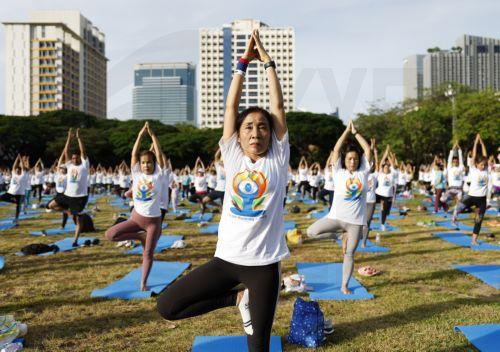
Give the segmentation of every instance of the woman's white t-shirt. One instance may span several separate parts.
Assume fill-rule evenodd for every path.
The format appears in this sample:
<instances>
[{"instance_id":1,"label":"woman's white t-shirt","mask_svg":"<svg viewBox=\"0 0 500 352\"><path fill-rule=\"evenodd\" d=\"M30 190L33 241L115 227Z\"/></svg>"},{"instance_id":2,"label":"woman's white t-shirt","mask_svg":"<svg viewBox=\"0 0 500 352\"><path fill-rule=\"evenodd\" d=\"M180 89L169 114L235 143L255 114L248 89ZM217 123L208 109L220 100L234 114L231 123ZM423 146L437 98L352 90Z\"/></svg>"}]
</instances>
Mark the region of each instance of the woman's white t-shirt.
<instances>
[{"instance_id":1,"label":"woman's white t-shirt","mask_svg":"<svg viewBox=\"0 0 500 352\"><path fill-rule=\"evenodd\" d=\"M207 187L213 189L215 189L217 182L217 176L209 173L207 176Z\"/></svg>"},{"instance_id":2,"label":"woman's white t-shirt","mask_svg":"<svg viewBox=\"0 0 500 352\"><path fill-rule=\"evenodd\" d=\"M324 189L328 191L334 191L334 175L333 168L332 166L328 166L324 171L324 178L325 180Z\"/></svg>"},{"instance_id":3,"label":"woman's white t-shirt","mask_svg":"<svg viewBox=\"0 0 500 352\"><path fill-rule=\"evenodd\" d=\"M215 166L217 174L217 181L215 189L217 191L223 192L225 191L226 179L226 175L224 167L219 163L216 163Z\"/></svg>"},{"instance_id":4,"label":"woman's white t-shirt","mask_svg":"<svg viewBox=\"0 0 500 352\"><path fill-rule=\"evenodd\" d=\"M194 178L194 182L195 192L198 193L206 193L208 184L207 183L207 179L206 175L202 176L195 176Z\"/></svg>"},{"instance_id":5,"label":"woman's white t-shirt","mask_svg":"<svg viewBox=\"0 0 500 352\"><path fill-rule=\"evenodd\" d=\"M369 174L368 179L368 186L367 195L366 197L367 203L375 203L376 201L376 195L375 191L377 187L377 176L378 176L377 172L374 172Z\"/></svg>"},{"instance_id":6,"label":"woman's white t-shirt","mask_svg":"<svg viewBox=\"0 0 500 352\"><path fill-rule=\"evenodd\" d=\"M300 182L307 181L308 169L309 168L299 168L298 171L298 181Z\"/></svg>"},{"instance_id":7,"label":"woman's white t-shirt","mask_svg":"<svg viewBox=\"0 0 500 352\"><path fill-rule=\"evenodd\" d=\"M80 165L74 165L71 161L66 163L67 173L66 175L67 179L66 188L64 194L70 197L82 197L88 195L88 181L89 163L89 159L83 159L82 157Z\"/></svg>"},{"instance_id":8,"label":"woman's white t-shirt","mask_svg":"<svg viewBox=\"0 0 500 352\"><path fill-rule=\"evenodd\" d=\"M452 166L447 168L447 176L448 186L451 187L462 187L464 180L464 173L463 166L458 166L456 167Z\"/></svg>"},{"instance_id":9,"label":"woman's white t-shirt","mask_svg":"<svg viewBox=\"0 0 500 352\"><path fill-rule=\"evenodd\" d=\"M487 167L485 170L481 171L474 166L471 166L469 171L470 183L471 181L468 193L469 196L480 197L485 197L487 194L489 174Z\"/></svg>"},{"instance_id":10,"label":"woman's white t-shirt","mask_svg":"<svg viewBox=\"0 0 500 352\"><path fill-rule=\"evenodd\" d=\"M368 181L368 175L370 171L370 166L366 157L362 157L360 168L352 173L346 169L342 168L340 157L334 167L334 185L335 189L333 202L329 214L326 216L331 219L340 220L350 224L361 225L365 225L366 221L365 217L366 213L366 196Z\"/></svg>"},{"instance_id":11,"label":"woman's white t-shirt","mask_svg":"<svg viewBox=\"0 0 500 352\"><path fill-rule=\"evenodd\" d=\"M60 173L56 173L55 177L56 191L58 193L64 193L66 188L67 179L67 175L65 174Z\"/></svg>"},{"instance_id":12,"label":"woman's white t-shirt","mask_svg":"<svg viewBox=\"0 0 500 352\"><path fill-rule=\"evenodd\" d=\"M20 175L15 172L12 172L10 183L7 193L11 194L12 195L24 195L25 193L25 187L29 178L29 173L23 170Z\"/></svg>"},{"instance_id":13,"label":"woman's white t-shirt","mask_svg":"<svg viewBox=\"0 0 500 352\"><path fill-rule=\"evenodd\" d=\"M227 179L221 219L219 224L218 241L215 256L234 264L250 266L266 265L278 262L289 255L289 253L284 234L283 201L285 194L290 151L287 132L280 142L273 131L271 144L267 154L254 163L243 152L235 134L225 142L221 139L219 143L223 159Z\"/></svg>"},{"instance_id":14,"label":"woman's white t-shirt","mask_svg":"<svg viewBox=\"0 0 500 352\"><path fill-rule=\"evenodd\" d=\"M149 175L143 173L140 169L140 164L136 163L132 168L133 192L134 210L140 215L146 217L157 217L161 216L160 204L163 185L162 179L163 171L157 164L153 173Z\"/></svg>"},{"instance_id":15,"label":"woman's white t-shirt","mask_svg":"<svg viewBox=\"0 0 500 352\"><path fill-rule=\"evenodd\" d=\"M393 195L395 180L396 177L395 170L391 168L391 172L387 174L383 172L378 172L377 177L377 187L375 191L376 194L385 197L392 197Z\"/></svg>"},{"instance_id":16,"label":"woman's white t-shirt","mask_svg":"<svg viewBox=\"0 0 500 352\"><path fill-rule=\"evenodd\" d=\"M320 178L319 174L314 175L312 174L308 176L308 181L310 186L313 187L318 187L320 182Z\"/></svg>"}]
</instances>

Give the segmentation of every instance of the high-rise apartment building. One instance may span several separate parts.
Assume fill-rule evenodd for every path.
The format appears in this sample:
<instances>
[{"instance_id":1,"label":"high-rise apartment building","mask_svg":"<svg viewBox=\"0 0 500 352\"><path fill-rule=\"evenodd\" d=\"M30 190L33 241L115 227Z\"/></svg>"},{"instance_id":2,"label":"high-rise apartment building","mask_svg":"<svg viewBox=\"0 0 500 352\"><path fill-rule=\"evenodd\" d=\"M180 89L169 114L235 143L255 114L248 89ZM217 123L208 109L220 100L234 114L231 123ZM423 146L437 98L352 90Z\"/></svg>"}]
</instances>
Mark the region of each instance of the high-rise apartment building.
<instances>
[{"instance_id":1,"label":"high-rise apartment building","mask_svg":"<svg viewBox=\"0 0 500 352\"><path fill-rule=\"evenodd\" d=\"M198 102L201 127L217 128L223 126L224 104L237 60L241 57L245 50L252 31L258 29L264 46L276 63L278 76L281 83L286 111L293 111L295 106L294 85L294 48L295 36L293 28L275 28L256 20L237 20L219 29L201 29L199 34L200 42L200 56L198 88L199 94ZM252 62L248 67L240 105L240 110L253 106L269 108L269 85L262 63Z\"/></svg>"},{"instance_id":2,"label":"high-rise apartment building","mask_svg":"<svg viewBox=\"0 0 500 352\"><path fill-rule=\"evenodd\" d=\"M433 89L447 82L456 82L470 87L476 90L492 89L496 91L500 91L500 39L495 39L469 35L464 35L457 39L455 46L448 50L442 50L438 48L430 49L427 55L423 55L422 66L418 61L415 66L417 71L423 68L423 79L421 87L419 82L415 86L414 74L410 71L406 71L407 64L410 65L411 61L405 61L414 57L419 57L422 55L415 55L405 59L403 78L404 82L404 98L415 98L414 92L422 91L425 89Z\"/></svg>"},{"instance_id":3,"label":"high-rise apartment building","mask_svg":"<svg viewBox=\"0 0 500 352\"><path fill-rule=\"evenodd\" d=\"M30 13L27 22L4 22L6 33L6 114L26 116L61 109L78 110L99 117L106 117L107 105L107 59L105 55L105 35L78 11L35 11Z\"/></svg>"},{"instance_id":4,"label":"high-rise apartment building","mask_svg":"<svg viewBox=\"0 0 500 352\"><path fill-rule=\"evenodd\" d=\"M153 119L158 120L165 124L187 123L196 124L195 107L196 92L195 83L195 66L191 63L153 63L149 64L137 64L134 69L133 110L133 119Z\"/></svg>"},{"instance_id":5,"label":"high-rise apartment building","mask_svg":"<svg viewBox=\"0 0 500 352\"><path fill-rule=\"evenodd\" d=\"M421 99L423 96L423 63L424 55L413 55L404 59L403 68L403 74L404 90L403 94L405 99Z\"/></svg>"}]
</instances>

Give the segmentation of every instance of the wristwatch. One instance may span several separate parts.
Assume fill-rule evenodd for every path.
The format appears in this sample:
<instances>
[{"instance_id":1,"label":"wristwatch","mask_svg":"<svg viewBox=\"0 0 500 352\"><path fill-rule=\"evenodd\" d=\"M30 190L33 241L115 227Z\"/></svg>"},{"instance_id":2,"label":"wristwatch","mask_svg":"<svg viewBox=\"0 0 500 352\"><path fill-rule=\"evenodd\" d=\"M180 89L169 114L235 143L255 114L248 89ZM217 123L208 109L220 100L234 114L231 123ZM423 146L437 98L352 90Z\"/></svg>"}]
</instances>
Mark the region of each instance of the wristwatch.
<instances>
[{"instance_id":1,"label":"wristwatch","mask_svg":"<svg viewBox=\"0 0 500 352\"><path fill-rule=\"evenodd\" d=\"M276 68L276 66L275 62L271 60L271 61L268 62L264 64L264 69L267 70L267 68L271 67Z\"/></svg>"}]
</instances>

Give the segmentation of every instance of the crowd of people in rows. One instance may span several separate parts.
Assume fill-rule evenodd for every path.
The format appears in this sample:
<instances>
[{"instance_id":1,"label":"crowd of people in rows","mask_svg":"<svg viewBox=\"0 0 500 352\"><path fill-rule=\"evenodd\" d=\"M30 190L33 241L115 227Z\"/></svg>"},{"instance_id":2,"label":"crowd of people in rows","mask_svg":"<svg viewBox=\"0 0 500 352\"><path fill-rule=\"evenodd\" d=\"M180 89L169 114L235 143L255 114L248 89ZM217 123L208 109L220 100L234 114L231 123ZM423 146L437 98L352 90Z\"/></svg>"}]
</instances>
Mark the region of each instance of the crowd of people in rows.
<instances>
[{"instance_id":1,"label":"crowd of people in rows","mask_svg":"<svg viewBox=\"0 0 500 352\"><path fill-rule=\"evenodd\" d=\"M115 194L133 205L129 219L109 227L104 236L111 241L140 241L143 248L141 290L147 290L147 281L153 262L153 253L161 233L161 225L167 212L176 209L179 201L185 199L198 204L202 213L206 212L209 205L221 213L216 251L213 259L193 270L167 287L158 298L158 310L165 319L173 320L196 316L222 307L237 306L241 313L250 351L268 351L270 335L280 286L281 261L290 255L284 235L283 206L293 193L298 193L300 199L321 202L329 207L327 215L313 223L306 231L311 239L335 238L342 233L344 261L341 291L350 295L349 282L354 266L354 253L360 241L362 246L366 245L376 204L381 204L381 230L385 231L386 221L396 196L409 197L417 191L434 196L434 211L447 210L454 199L453 222L463 210L476 207L472 244L476 245L487 204L500 194L500 154L489 158L481 136L477 136L465 164L460 146L455 144L447 160L437 155L431 165L420 165L417 176L415 165L399 161L388 144L379 158L375 139L367 141L350 121L325 162L319 161L309 164L304 156L296 169L291 169L289 141L281 89L274 63L260 42L259 34L256 30L251 37L244 55L238 62L227 97L223 133L218 150L207 167L199 157L191 168L174 169L147 121L139 133L131 154L130 164L124 161L115 167L91 166L80 131L69 130L66 144L59 159L49 169L39 160L32 166L28 157L18 155L11 169L0 172L0 186L7 189L0 200L16 203L16 220L23 210L27 210L33 197L42 203L43 195L50 195L45 208L63 213L63 227L68 217L72 216L76 226L74 244L78 245L82 215L90 194ZM255 106L239 113L238 109L247 66L254 60L263 61L269 84L270 111ZM140 151L141 142L148 136L151 140L151 149ZM71 153L72 143L76 140L79 151Z\"/></svg>"}]
</instances>

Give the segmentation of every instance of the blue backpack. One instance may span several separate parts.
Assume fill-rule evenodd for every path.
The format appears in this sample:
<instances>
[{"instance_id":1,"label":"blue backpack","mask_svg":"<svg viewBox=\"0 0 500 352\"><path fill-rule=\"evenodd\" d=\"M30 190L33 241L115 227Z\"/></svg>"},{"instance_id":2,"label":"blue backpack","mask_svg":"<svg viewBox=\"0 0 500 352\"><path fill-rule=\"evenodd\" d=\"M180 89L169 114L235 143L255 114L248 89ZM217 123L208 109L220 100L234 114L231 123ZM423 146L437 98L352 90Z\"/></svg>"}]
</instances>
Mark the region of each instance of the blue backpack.
<instances>
[{"instance_id":1,"label":"blue backpack","mask_svg":"<svg viewBox=\"0 0 500 352\"><path fill-rule=\"evenodd\" d=\"M311 348L319 347L325 339L324 328L324 316L317 302L313 301L305 301L299 297L295 300L294 309L290 326L290 332L287 338L288 343L296 344Z\"/></svg>"}]
</instances>

